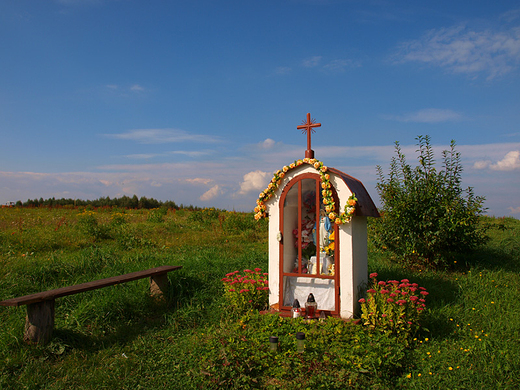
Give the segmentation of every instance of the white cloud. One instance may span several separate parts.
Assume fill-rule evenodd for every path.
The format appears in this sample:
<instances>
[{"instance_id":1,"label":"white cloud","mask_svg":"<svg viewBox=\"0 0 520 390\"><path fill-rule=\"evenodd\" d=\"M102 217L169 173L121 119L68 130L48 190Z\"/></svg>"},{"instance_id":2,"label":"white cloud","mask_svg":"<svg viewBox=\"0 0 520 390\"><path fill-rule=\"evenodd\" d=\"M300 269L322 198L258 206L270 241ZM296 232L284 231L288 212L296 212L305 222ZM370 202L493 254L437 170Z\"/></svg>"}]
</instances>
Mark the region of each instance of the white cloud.
<instances>
[{"instance_id":1,"label":"white cloud","mask_svg":"<svg viewBox=\"0 0 520 390\"><path fill-rule=\"evenodd\" d=\"M323 56L314 56L303 60L302 63L303 66L306 67L312 68L317 66L320 64L322 57Z\"/></svg>"},{"instance_id":2,"label":"white cloud","mask_svg":"<svg viewBox=\"0 0 520 390\"><path fill-rule=\"evenodd\" d=\"M520 206L516 207L511 207L507 208L511 211L512 214L520 214Z\"/></svg>"},{"instance_id":3,"label":"white cloud","mask_svg":"<svg viewBox=\"0 0 520 390\"><path fill-rule=\"evenodd\" d=\"M186 183L187 182L195 184L201 184L206 185L212 182L212 179L204 178L192 178L194 179L189 178L191 179L186 179Z\"/></svg>"},{"instance_id":4,"label":"white cloud","mask_svg":"<svg viewBox=\"0 0 520 390\"><path fill-rule=\"evenodd\" d=\"M220 189L219 185L215 185L201 196L198 198L202 201L207 201L213 199L218 196L222 194L222 190Z\"/></svg>"},{"instance_id":5,"label":"white cloud","mask_svg":"<svg viewBox=\"0 0 520 390\"><path fill-rule=\"evenodd\" d=\"M259 145L261 149L270 149L275 145L275 141L269 138L268 138L262 142L257 145Z\"/></svg>"},{"instance_id":6,"label":"white cloud","mask_svg":"<svg viewBox=\"0 0 520 390\"><path fill-rule=\"evenodd\" d=\"M506 156L495 164L490 165L490 168L494 170L505 171L512 171L510 170L520 169L520 151L512 151L506 154Z\"/></svg>"},{"instance_id":7,"label":"white cloud","mask_svg":"<svg viewBox=\"0 0 520 390\"><path fill-rule=\"evenodd\" d=\"M427 109L423 109L416 112L404 114L405 115L396 115L392 116L388 115L383 117L390 120L396 120L402 122L432 123L446 122L451 121L459 121L463 119L463 115L449 109L440 109L431 108Z\"/></svg>"},{"instance_id":8,"label":"white cloud","mask_svg":"<svg viewBox=\"0 0 520 390\"><path fill-rule=\"evenodd\" d=\"M132 91L134 91L141 92L145 90L143 87L137 84L135 84L130 87L131 92Z\"/></svg>"},{"instance_id":9,"label":"white cloud","mask_svg":"<svg viewBox=\"0 0 520 390\"><path fill-rule=\"evenodd\" d=\"M290 73L292 70L292 68L288 67L278 67L275 69L275 73L279 75L284 75Z\"/></svg>"},{"instance_id":10,"label":"white cloud","mask_svg":"<svg viewBox=\"0 0 520 390\"><path fill-rule=\"evenodd\" d=\"M453 73L464 73L476 77L482 73L487 74L487 79L491 79L508 73L517 68L520 63L520 28L516 27L501 31L484 30L480 31L472 30L462 25L454 27L432 30L420 39L403 43L395 57L395 63L414 62L419 62L441 67Z\"/></svg>"},{"instance_id":11,"label":"white cloud","mask_svg":"<svg viewBox=\"0 0 520 390\"><path fill-rule=\"evenodd\" d=\"M189 133L183 130L173 129L134 129L136 130L131 130L124 133L114 134L105 134L106 137L118 139L135 141L144 144L161 144L165 143L188 142L213 143L220 141L220 138L214 136Z\"/></svg>"},{"instance_id":12,"label":"white cloud","mask_svg":"<svg viewBox=\"0 0 520 390\"><path fill-rule=\"evenodd\" d=\"M328 71L333 71L340 72L345 70L345 68L354 68L362 66L359 62L355 62L349 59L337 59L330 62L323 66L324 69Z\"/></svg>"},{"instance_id":13,"label":"white cloud","mask_svg":"<svg viewBox=\"0 0 520 390\"><path fill-rule=\"evenodd\" d=\"M489 160L480 160L475 162L473 166L476 169L489 169L497 171L510 171L520 169L520 151L516 150L515 151L511 151L506 154L503 159L500 160L495 163Z\"/></svg>"},{"instance_id":14,"label":"white cloud","mask_svg":"<svg viewBox=\"0 0 520 390\"><path fill-rule=\"evenodd\" d=\"M258 170L247 173L243 176L243 180L240 185L240 189L239 194L246 194L252 191L258 190L262 190L265 188L270 177L269 173Z\"/></svg>"}]
</instances>

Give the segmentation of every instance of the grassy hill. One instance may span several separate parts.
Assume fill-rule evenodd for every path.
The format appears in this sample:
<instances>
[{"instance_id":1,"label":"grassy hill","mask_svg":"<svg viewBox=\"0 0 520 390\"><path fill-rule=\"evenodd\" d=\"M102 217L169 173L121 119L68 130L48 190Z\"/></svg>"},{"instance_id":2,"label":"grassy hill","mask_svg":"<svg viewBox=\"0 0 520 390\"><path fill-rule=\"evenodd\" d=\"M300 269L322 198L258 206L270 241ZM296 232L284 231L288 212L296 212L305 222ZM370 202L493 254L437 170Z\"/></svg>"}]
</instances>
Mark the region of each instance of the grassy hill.
<instances>
[{"instance_id":1,"label":"grassy hill","mask_svg":"<svg viewBox=\"0 0 520 390\"><path fill-rule=\"evenodd\" d=\"M520 221L513 219L482 218L490 238L479 252L458 263L448 272L403 269L393 264L385 253L376 252L369 243L369 272L378 272L380 279L408 279L428 288L427 310L422 330L408 347L391 337L368 331L360 326L333 320L322 323L286 320L253 312L240 316L232 312L224 299L221 278L228 272L258 267L267 270L267 226L265 221L256 222L251 214L208 209L196 211L156 209L152 210L126 210L114 208L5 208L0 210L0 300L162 265L182 265L183 269L169 274L172 287L166 304L155 303L148 296L146 279L62 298L56 300L56 322L53 341L45 346L31 346L23 342L25 308L0 307L0 389L205 388L425 388L518 388L520 384L520 279ZM302 355L296 352L294 334L298 331L307 332L306 349ZM280 336L280 353L269 352L268 338L271 334Z\"/></svg>"}]
</instances>

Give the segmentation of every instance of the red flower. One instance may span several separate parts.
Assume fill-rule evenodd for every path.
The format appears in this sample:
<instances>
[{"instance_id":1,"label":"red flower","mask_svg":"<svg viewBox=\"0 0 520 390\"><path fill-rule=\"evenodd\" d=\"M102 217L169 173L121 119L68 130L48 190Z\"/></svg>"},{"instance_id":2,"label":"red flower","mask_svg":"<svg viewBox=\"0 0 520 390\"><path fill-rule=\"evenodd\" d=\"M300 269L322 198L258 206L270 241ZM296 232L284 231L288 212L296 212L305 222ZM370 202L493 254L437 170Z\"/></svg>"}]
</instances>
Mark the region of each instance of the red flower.
<instances>
[{"instance_id":1,"label":"red flower","mask_svg":"<svg viewBox=\"0 0 520 390\"><path fill-rule=\"evenodd\" d=\"M385 286L386 284L386 282L384 281L379 281L378 284L380 286Z\"/></svg>"},{"instance_id":2,"label":"red flower","mask_svg":"<svg viewBox=\"0 0 520 390\"><path fill-rule=\"evenodd\" d=\"M261 270L261 268L255 268L255 272L260 272Z\"/></svg>"},{"instance_id":3,"label":"red flower","mask_svg":"<svg viewBox=\"0 0 520 390\"><path fill-rule=\"evenodd\" d=\"M392 303L395 301L391 298L388 298L387 301L388 303Z\"/></svg>"},{"instance_id":4,"label":"red flower","mask_svg":"<svg viewBox=\"0 0 520 390\"><path fill-rule=\"evenodd\" d=\"M405 304L407 302L404 300L399 300L398 299L397 304L401 306Z\"/></svg>"},{"instance_id":5,"label":"red flower","mask_svg":"<svg viewBox=\"0 0 520 390\"><path fill-rule=\"evenodd\" d=\"M416 302L418 299L418 297L416 296L411 296L410 299L412 302Z\"/></svg>"},{"instance_id":6,"label":"red flower","mask_svg":"<svg viewBox=\"0 0 520 390\"><path fill-rule=\"evenodd\" d=\"M409 283L409 280L407 279L403 279L402 278L401 283Z\"/></svg>"},{"instance_id":7,"label":"red flower","mask_svg":"<svg viewBox=\"0 0 520 390\"><path fill-rule=\"evenodd\" d=\"M379 292L381 292L381 294L388 294L389 292L389 290L383 289Z\"/></svg>"},{"instance_id":8,"label":"red flower","mask_svg":"<svg viewBox=\"0 0 520 390\"><path fill-rule=\"evenodd\" d=\"M374 272L375 273L372 273L368 276L371 278L377 278L378 274Z\"/></svg>"},{"instance_id":9,"label":"red flower","mask_svg":"<svg viewBox=\"0 0 520 390\"><path fill-rule=\"evenodd\" d=\"M372 289L368 289L367 291L368 293L375 294L376 292L376 290Z\"/></svg>"},{"instance_id":10,"label":"red flower","mask_svg":"<svg viewBox=\"0 0 520 390\"><path fill-rule=\"evenodd\" d=\"M362 298L357 301L360 303L365 303L365 298Z\"/></svg>"},{"instance_id":11,"label":"red flower","mask_svg":"<svg viewBox=\"0 0 520 390\"><path fill-rule=\"evenodd\" d=\"M429 295L430 294L426 291L422 291L419 293L425 296Z\"/></svg>"}]
</instances>

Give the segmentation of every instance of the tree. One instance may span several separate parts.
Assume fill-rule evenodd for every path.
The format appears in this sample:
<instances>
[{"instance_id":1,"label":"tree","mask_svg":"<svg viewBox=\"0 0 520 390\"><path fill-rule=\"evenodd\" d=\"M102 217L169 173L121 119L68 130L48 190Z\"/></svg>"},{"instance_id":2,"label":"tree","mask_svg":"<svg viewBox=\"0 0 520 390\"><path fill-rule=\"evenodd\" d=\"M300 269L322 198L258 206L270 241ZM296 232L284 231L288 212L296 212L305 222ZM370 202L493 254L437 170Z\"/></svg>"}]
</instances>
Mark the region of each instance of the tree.
<instances>
[{"instance_id":1,"label":"tree","mask_svg":"<svg viewBox=\"0 0 520 390\"><path fill-rule=\"evenodd\" d=\"M455 141L451 140L450 149L443 151L443 168L436 171L433 151L429 136L418 136L418 140L419 164L414 169L408 164L398 142L395 143L396 156L391 159L389 177L384 176L381 166L377 166L378 178L377 189L380 196L382 207L381 212L382 218L374 224L376 245L393 253L398 260L408 265L425 265L442 268L452 264L456 256L476 249L485 239L484 231L479 222L479 217L484 211L484 197L476 196L470 186L464 191L461 187L461 174L463 169L460 160L460 153L455 150Z\"/></svg>"}]
</instances>

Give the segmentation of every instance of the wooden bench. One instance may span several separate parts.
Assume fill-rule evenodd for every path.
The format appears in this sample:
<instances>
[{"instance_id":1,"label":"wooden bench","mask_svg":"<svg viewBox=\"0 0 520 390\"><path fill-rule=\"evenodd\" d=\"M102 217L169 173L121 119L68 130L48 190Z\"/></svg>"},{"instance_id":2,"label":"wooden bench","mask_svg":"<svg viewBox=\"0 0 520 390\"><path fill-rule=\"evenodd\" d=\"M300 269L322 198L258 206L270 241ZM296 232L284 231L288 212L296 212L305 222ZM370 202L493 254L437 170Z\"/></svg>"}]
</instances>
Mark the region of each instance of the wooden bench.
<instances>
[{"instance_id":1,"label":"wooden bench","mask_svg":"<svg viewBox=\"0 0 520 390\"><path fill-rule=\"evenodd\" d=\"M54 307L55 299L61 297L123 283L148 277L150 277L150 294L157 299L163 299L168 287L168 281L167 274L168 272L182 268L182 266L162 266L154 268L135 272L71 286L56 289L15 298L8 299L0 302L0 306L20 306L27 305L27 314L25 328L24 341L45 344L51 339L54 323L55 311Z\"/></svg>"}]
</instances>

